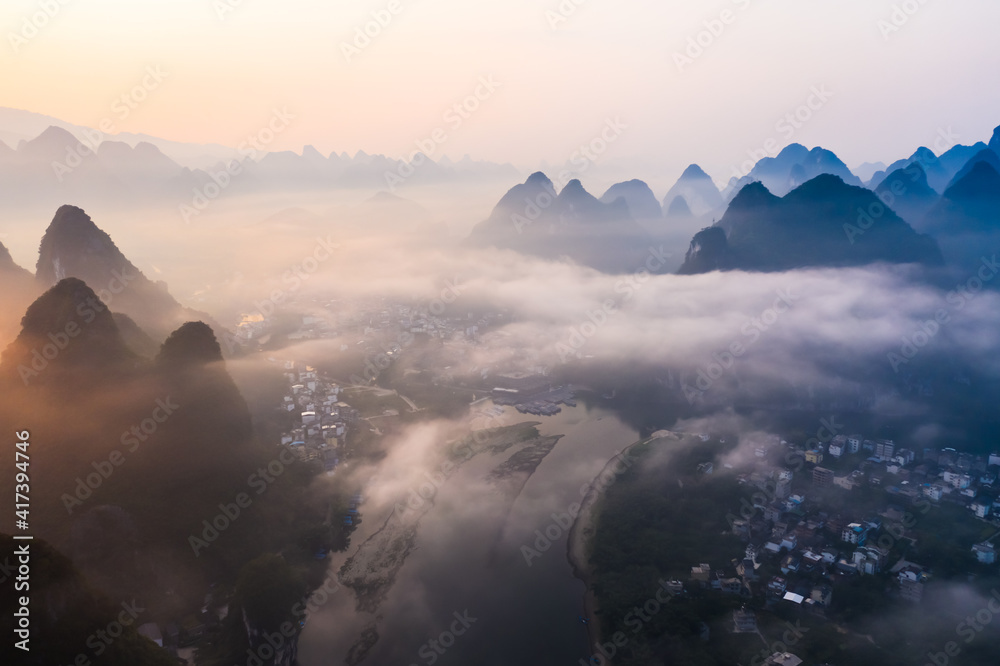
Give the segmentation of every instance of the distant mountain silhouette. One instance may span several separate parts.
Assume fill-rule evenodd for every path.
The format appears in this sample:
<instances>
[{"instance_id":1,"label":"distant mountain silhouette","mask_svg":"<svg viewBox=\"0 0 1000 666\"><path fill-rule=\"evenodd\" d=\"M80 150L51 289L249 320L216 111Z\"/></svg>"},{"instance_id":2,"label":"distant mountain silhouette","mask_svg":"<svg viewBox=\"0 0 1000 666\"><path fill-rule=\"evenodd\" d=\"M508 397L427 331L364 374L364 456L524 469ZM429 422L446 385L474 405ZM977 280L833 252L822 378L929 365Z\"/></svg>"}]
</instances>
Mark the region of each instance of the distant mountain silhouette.
<instances>
[{"instance_id":1,"label":"distant mountain silhouette","mask_svg":"<svg viewBox=\"0 0 1000 666\"><path fill-rule=\"evenodd\" d=\"M948 184L949 188L956 184L963 179L970 173L977 163L981 162L985 162L992 166L996 171L1000 172L1000 155L987 147L974 155L962 167Z\"/></svg>"},{"instance_id":2,"label":"distant mountain silhouette","mask_svg":"<svg viewBox=\"0 0 1000 666\"><path fill-rule=\"evenodd\" d=\"M724 204L721 194L712 179L696 164L692 164L687 167L678 180L665 195L662 206L664 211L668 211L678 196L682 196L692 215L697 216L707 215L722 208Z\"/></svg>"},{"instance_id":3,"label":"distant mountain silhouette","mask_svg":"<svg viewBox=\"0 0 1000 666\"><path fill-rule=\"evenodd\" d=\"M204 314L184 308L171 296L163 284L152 282L124 256L107 233L101 230L83 210L74 206L64 205L58 209L41 241L36 269L36 280L45 287L50 286L67 277L76 277L91 285L105 302L111 307L128 315L150 334L161 339L171 330L188 320L206 318Z\"/></svg>"},{"instance_id":4,"label":"distant mountain silhouette","mask_svg":"<svg viewBox=\"0 0 1000 666\"><path fill-rule=\"evenodd\" d=\"M7 203L30 204L51 198L103 205L187 204L217 188L220 177L227 183L220 188L229 196L267 191L314 191L335 188L372 187L393 187L413 184L444 183L515 177L518 172L512 165L470 160L467 156L458 161L434 160L419 153L406 160L359 152L354 158L342 153L325 157L312 146L305 146L301 155L291 151L239 153L233 149L215 145L197 146L126 133L109 137L92 130L89 135L101 138L99 145L90 146L86 129L49 118L53 122L32 138L20 141L15 149L0 146L0 177ZM0 108L0 131L4 117L25 115L15 110ZM191 168L182 165L167 155L183 156ZM37 118L21 124L37 128Z\"/></svg>"},{"instance_id":5,"label":"distant mountain silhouette","mask_svg":"<svg viewBox=\"0 0 1000 666\"><path fill-rule=\"evenodd\" d=\"M852 169L852 172L865 183L872 179L877 173L885 174L886 164L880 161L875 162L866 162Z\"/></svg>"},{"instance_id":6,"label":"distant mountain silhouette","mask_svg":"<svg viewBox=\"0 0 1000 666\"><path fill-rule=\"evenodd\" d=\"M980 152L987 149L987 145L981 142L971 145L954 145L938 157L928 147L920 147L908 158L898 160L889 165L885 170L875 174L867 184L869 188L876 189L889 174L915 163L920 165L926 174L929 187L938 192L942 192L954 182L957 173L972 159Z\"/></svg>"},{"instance_id":7,"label":"distant mountain silhouette","mask_svg":"<svg viewBox=\"0 0 1000 666\"><path fill-rule=\"evenodd\" d=\"M666 210L665 216L669 219L682 219L686 220L692 218L693 214L684 196L678 195L670 202L669 206Z\"/></svg>"},{"instance_id":8,"label":"distant mountain silhouette","mask_svg":"<svg viewBox=\"0 0 1000 666\"><path fill-rule=\"evenodd\" d=\"M999 155L1000 155L1000 126L995 128L991 138L988 144L989 148Z\"/></svg>"},{"instance_id":9,"label":"distant mountain silhouette","mask_svg":"<svg viewBox=\"0 0 1000 666\"><path fill-rule=\"evenodd\" d=\"M642 228L632 216L624 196L617 198L611 203L604 203L587 192L579 180L571 180L558 194L547 176L537 171L523 183L513 187L501 198L488 219L475 225L468 240L472 245L493 246L551 259L565 258L606 272L635 271L643 265L652 240L649 232Z\"/></svg>"},{"instance_id":10,"label":"distant mountain silhouette","mask_svg":"<svg viewBox=\"0 0 1000 666\"><path fill-rule=\"evenodd\" d=\"M633 218L637 220L653 220L662 218L661 207L652 191L644 181L636 179L612 185L599 200L603 203L612 204L620 197L624 199Z\"/></svg>"},{"instance_id":11,"label":"distant mountain silhouette","mask_svg":"<svg viewBox=\"0 0 1000 666\"><path fill-rule=\"evenodd\" d=\"M975 234L1000 232L1000 173L987 159L973 162L970 170L960 179L946 190L941 199L927 215L927 227L934 233L940 235Z\"/></svg>"},{"instance_id":12,"label":"distant mountain silhouette","mask_svg":"<svg viewBox=\"0 0 1000 666\"><path fill-rule=\"evenodd\" d=\"M928 183L926 173L919 162L913 162L907 166L895 170L885 178L875 191L881 200L915 228L921 228L923 218L939 199L939 195Z\"/></svg>"},{"instance_id":13,"label":"distant mountain silhouette","mask_svg":"<svg viewBox=\"0 0 1000 666\"><path fill-rule=\"evenodd\" d=\"M0 242L0 281L3 287L0 291L0 312L5 313L0 319L0 350L12 340L20 330L16 319L10 314L23 312L26 307L38 296L41 290L35 282L31 273L15 263L6 247Z\"/></svg>"},{"instance_id":14,"label":"distant mountain silhouette","mask_svg":"<svg viewBox=\"0 0 1000 666\"><path fill-rule=\"evenodd\" d=\"M926 147L919 147L909 158L897 161L888 167L886 174L890 174L913 163L919 164L925 173L929 186L939 192L945 189L952 174L948 170L942 161L937 157L933 151Z\"/></svg>"},{"instance_id":15,"label":"distant mountain silhouette","mask_svg":"<svg viewBox=\"0 0 1000 666\"><path fill-rule=\"evenodd\" d=\"M847 184L861 186L861 182L833 152L819 147L808 149L800 144L795 143L787 145L776 157L765 157L758 161L750 173L740 179L731 178L723 196L729 201L749 183L760 182L771 192L778 196L782 196L806 182L822 174L831 174L837 176Z\"/></svg>"},{"instance_id":16,"label":"distant mountain silhouette","mask_svg":"<svg viewBox=\"0 0 1000 666\"><path fill-rule=\"evenodd\" d=\"M6 280L15 279L18 277L30 279L31 273L25 269L16 264L10 254L8 249L0 242L0 275Z\"/></svg>"},{"instance_id":17,"label":"distant mountain silhouette","mask_svg":"<svg viewBox=\"0 0 1000 666\"><path fill-rule=\"evenodd\" d=\"M746 185L733 200L722 219L713 227L698 233L693 240L680 273L690 274L716 270L780 271L813 266L857 266L875 262L940 264L942 260L940 250L932 239L918 234L890 209L886 208L870 190L848 184L836 176L825 173L809 181L782 198L776 197L760 182ZM872 221L860 226L859 211L876 211L868 218Z\"/></svg>"},{"instance_id":18,"label":"distant mountain silhouette","mask_svg":"<svg viewBox=\"0 0 1000 666\"><path fill-rule=\"evenodd\" d=\"M983 150L989 147L981 141L971 145L955 145L940 156L940 162L952 179L956 173L972 159L975 155Z\"/></svg>"}]
</instances>

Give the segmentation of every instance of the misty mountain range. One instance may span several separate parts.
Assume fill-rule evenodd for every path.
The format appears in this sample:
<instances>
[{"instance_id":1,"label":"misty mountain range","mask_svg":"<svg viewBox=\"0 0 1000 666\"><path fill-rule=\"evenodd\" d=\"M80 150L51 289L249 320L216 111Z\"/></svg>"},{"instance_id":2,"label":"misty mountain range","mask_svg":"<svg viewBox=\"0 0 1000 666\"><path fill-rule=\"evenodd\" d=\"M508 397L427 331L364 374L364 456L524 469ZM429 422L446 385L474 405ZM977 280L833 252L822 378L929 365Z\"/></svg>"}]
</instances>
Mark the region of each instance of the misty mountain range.
<instances>
[{"instance_id":1,"label":"misty mountain range","mask_svg":"<svg viewBox=\"0 0 1000 666\"><path fill-rule=\"evenodd\" d=\"M487 220L474 227L469 241L548 258L564 257L605 272L632 272L642 268L645 254L694 220L712 224L694 234L679 272L689 274L720 270L778 271L811 266L856 266L879 262L936 265L963 262L1000 228L1000 127L987 144L953 147L939 157L925 147L872 176L866 186L832 151L790 144L775 157L765 157L742 179L733 178L721 194L701 167L690 165L659 204L646 182L633 180L613 185L598 201L574 179L558 194L545 174L535 173L526 182L511 189L498 203Z\"/></svg>"},{"instance_id":2,"label":"misty mountain range","mask_svg":"<svg viewBox=\"0 0 1000 666\"><path fill-rule=\"evenodd\" d=\"M172 331L185 322L195 320L209 321L216 330L222 330L207 314L183 307L169 293L164 283L151 281L120 251L108 234L100 229L82 209L64 204L57 211L41 240L34 276L13 262L6 248L0 245L0 272L9 288L7 294L37 295L67 278L77 278L92 287L105 304L114 309L119 322L140 347L147 348L146 333L161 341Z\"/></svg>"},{"instance_id":3,"label":"misty mountain range","mask_svg":"<svg viewBox=\"0 0 1000 666\"><path fill-rule=\"evenodd\" d=\"M394 188L407 184L455 183L486 178L511 178L517 174L515 167L464 158L455 162L444 156L437 161L418 153L409 162L360 151L353 157L343 153L324 156L311 146L305 146L300 155L290 151L264 152L249 147L239 151L218 146L202 151L204 147L165 141L142 135L115 135L113 140L102 140L100 132L88 136L86 128L61 123L49 125L32 138L21 139L12 147L0 140L0 194L9 205L27 204L44 199L72 200L82 196L106 198L120 205L166 204L189 205L200 196L208 200L218 197L222 189L227 195L280 191L300 191L340 188ZM0 109L0 128L7 115Z\"/></svg>"}]
</instances>

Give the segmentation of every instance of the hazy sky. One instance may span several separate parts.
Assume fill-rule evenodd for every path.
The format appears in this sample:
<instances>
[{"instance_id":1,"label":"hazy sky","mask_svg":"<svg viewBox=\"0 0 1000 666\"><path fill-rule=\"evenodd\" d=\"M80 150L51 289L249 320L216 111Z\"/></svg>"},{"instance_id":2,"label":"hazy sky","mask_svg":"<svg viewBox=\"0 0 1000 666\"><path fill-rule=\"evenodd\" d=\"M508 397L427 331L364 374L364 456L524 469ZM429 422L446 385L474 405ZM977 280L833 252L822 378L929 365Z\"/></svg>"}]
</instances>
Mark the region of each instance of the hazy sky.
<instances>
[{"instance_id":1,"label":"hazy sky","mask_svg":"<svg viewBox=\"0 0 1000 666\"><path fill-rule=\"evenodd\" d=\"M236 145L266 125L276 107L296 115L294 123L267 148L299 150L309 142L325 153L360 150L404 157L439 127L448 140L435 151L537 167L542 161L563 164L613 118L627 126L601 159L636 169L674 170L698 161L719 181L768 140L821 144L837 152L849 164L902 157L950 126L963 143L987 138L1000 120L1000 89L995 85L1000 59L996 38L1000 4L989 0L844 0L837 2L786 0L639 1L573 0L351 0L5 0L0 7L0 105L44 113L92 127L109 117L117 130L148 133L170 139ZM148 67L158 67L169 75L123 118L115 100L141 83ZM347 56L344 51L375 12L391 18L366 47ZM446 113L476 91L481 76L501 84L493 91L479 87L483 99L466 118ZM777 122L809 100L814 88L833 93L825 102L816 97L802 127ZM679 66L677 59L700 34L704 52ZM59 8L51 19L40 13L48 6ZM559 7L576 9L565 17Z\"/></svg>"}]
</instances>

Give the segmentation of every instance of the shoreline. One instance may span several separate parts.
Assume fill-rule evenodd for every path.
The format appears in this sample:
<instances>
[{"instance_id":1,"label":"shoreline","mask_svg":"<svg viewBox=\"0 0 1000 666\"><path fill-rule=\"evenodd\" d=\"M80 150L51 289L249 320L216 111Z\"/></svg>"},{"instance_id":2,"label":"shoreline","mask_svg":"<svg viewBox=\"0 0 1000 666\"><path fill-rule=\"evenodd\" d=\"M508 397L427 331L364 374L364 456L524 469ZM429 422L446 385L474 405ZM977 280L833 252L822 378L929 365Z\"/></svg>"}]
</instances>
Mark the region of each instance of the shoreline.
<instances>
[{"instance_id":1,"label":"shoreline","mask_svg":"<svg viewBox=\"0 0 1000 666\"><path fill-rule=\"evenodd\" d=\"M593 574L589 560L588 542L594 533L596 522L595 508L601 495L597 482L611 467L636 446L672 435L677 436L677 433L661 430L653 433L650 437L636 441L608 460L599 473L592 479L581 503L581 508L570 529L567 541L567 559L572 569L574 577L582 581L585 586L584 601L584 615L587 620L588 648L593 656L594 646L599 645L601 638L601 628L598 614L599 610L596 596L591 588Z\"/></svg>"}]
</instances>

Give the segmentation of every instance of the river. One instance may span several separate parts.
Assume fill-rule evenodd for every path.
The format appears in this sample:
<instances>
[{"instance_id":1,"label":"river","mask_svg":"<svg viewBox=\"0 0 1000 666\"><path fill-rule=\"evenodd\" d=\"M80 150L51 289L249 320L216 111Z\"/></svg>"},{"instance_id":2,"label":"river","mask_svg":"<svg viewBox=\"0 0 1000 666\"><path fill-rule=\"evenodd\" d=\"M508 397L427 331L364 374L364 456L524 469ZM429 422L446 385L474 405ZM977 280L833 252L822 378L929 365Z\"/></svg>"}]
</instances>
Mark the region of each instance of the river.
<instances>
[{"instance_id":1,"label":"river","mask_svg":"<svg viewBox=\"0 0 1000 666\"><path fill-rule=\"evenodd\" d=\"M434 499L434 507L420 520L415 549L408 557L376 615L356 612L354 592L343 587L310 618L299 641L299 662L304 666L341 666L348 650L364 629L376 623L379 638L362 663L376 665L422 665L533 666L574 665L591 654L585 626L578 618L583 614L584 584L574 576L566 556L568 528L564 515L583 498L582 490L615 454L640 438L637 432L620 421L613 413L580 405L550 417L523 417L507 407L507 421L540 421L540 434L563 436L539 466L512 504L500 500L482 480L496 462L483 455L473 459L447 480ZM352 540L354 547L376 531L387 516L367 516ZM331 560L331 571L338 571L348 554L339 554ZM538 532L549 535L540 540Z\"/></svg>"}]
</instances>

